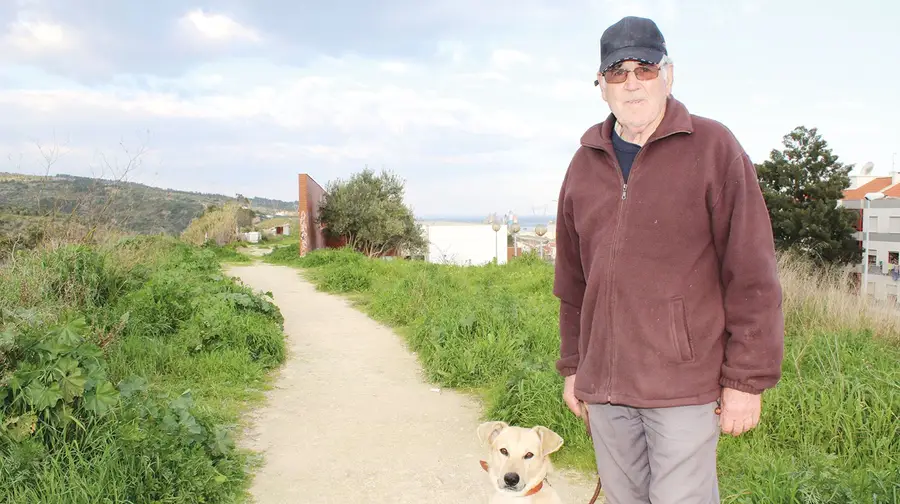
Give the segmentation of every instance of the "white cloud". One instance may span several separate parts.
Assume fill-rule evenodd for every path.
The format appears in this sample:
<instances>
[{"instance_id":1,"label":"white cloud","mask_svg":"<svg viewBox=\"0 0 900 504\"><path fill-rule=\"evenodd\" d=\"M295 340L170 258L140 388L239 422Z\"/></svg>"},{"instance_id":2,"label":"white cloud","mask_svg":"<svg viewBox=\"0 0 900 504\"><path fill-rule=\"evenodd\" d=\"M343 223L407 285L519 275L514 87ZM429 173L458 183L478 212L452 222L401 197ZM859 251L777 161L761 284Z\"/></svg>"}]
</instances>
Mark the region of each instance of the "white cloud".
<instances>
[{"instance_id":1,"label":"white cloud","mask_svg":"<svg viewBox=\"0 0 900 504\"><path fill-rule=\"evenodd\" d=\"M490 196L529 201L539 188L531 180L560 179L574 148L573 142L593 120L591 108L573 100L579 86L587 91L580 95L591 99L592 86L572 79L534 77L524 82L511 79L494 65L505 67L536 59L522 52L508 50L482 54L495 56L460 68L348 56L320 58L303 69L256 63L252 72L237 64L201 68L179 79L154 79L151 90L122 85L118 87L0 91L0 111L16 107L31 111L41 124L53 124L63 117L95 117L113 127L118 121L135 129L141 125L169 124L166 131L151 131L151 136L176 135L178 121L204 122L213 125L261 124L261 133L254 138L221 139L180 146L178 152L156 144L163 163L188 167L176 171L201 170L218 164L267 167L266 171L310 166L317 178L327 180L364 167L385 164L413 183L428 185L434 179L450 185L450 178L490 174L494 178L513 177L519 182L499 189L488 186L473 188L468 199L473 205ZM448 201L421 192L408 195L415 207L429 213L447 211ZM277 197L293 198L288 189ZM269 127L273 133L268 140L265 134ZM272 189L285 190L279 182ZM521 104L536 101L532 108Z\"/></svg>"},{"instance_id":2,"label":"white cloud","mask_svg":"<svg viewBox=\"0 0 900 504\"><path fill-rule=\"evenodd\" d=\"M550 98L570 96L580 83L563 81L514 85L501 73L488 71L458 74L421 66L403 65L401 73L394 62L351 58L345 59L323 58L309 73L294 75L288 74L267 83L223 90L224 83L240 77L240 72L191 75L184 78L190 89L207 88L198 96L183 97L174 92L151 91L129 88L62 90L19 90L0 93L0 104L18 104L37 110L65 113L92 110L161 117L219 120L224 119L245 119L263 116L284 128L305 129L331 127L348 134L364 131L369 135L385 138L431 127L449 128L472 134L493 134L521 138L531 138L550 131L534 121L521 121L524 111L495 102L491 108L492 98L461 91L460 87L475 88L480 83L488 94L540 92ZM520 61L521 56L502 53L507 61ZM393 68L395 72L379 73L375 69ZM371 76L363 81L354 78L358 74ZM445 84L427 85L432 78ZM176 80L171 83L177 87L182 80Z\"/></svg>"},{"instance_id":3,"label":"white cloud","mask_svg":"<svg viewBox=\"0 0 900 504\"><path fill-rule=\"evenodd\" d=\"M760 12L764 6L765 2L761 0L740 0L739 5L740 9L743 14L756 14Z\"/></svg>"},{"instance_id":4,"label":"white cloud","mask_svg":"<svg viewBox=\"0 0 900 504\"><path fill-rule=\"evenodd\" d=\"M753 104L766 107L769 107L777 105L778 101L775 97L756 92L751 94L749 98Z\"/></svg>"},{"instance_id":5,"label":"white cloud","mask_svg":"<svg viewBox=\"0 0 900 504\"><path fill-rule=\"evenodd\" d=\"M510 70L512 68L521 64L526 64L532 61L529 55L517 50L509 49L497 49L492 52L491 60L494 67L502 71Z\"/></svg>"},{"instance_id":6,"label":"white cloud","mask_svg":"<svg viewBox=\"0 0 900 504\"><path fill-rule=\"evenodd\" d=\"M213 14L204 12L202 9L196 9L185 14L181 22L189 26L199 34L213 41L227 41L236 40L256 43L261 42L262 38L260 34L255 30L244 26L230 17L223 14Z\"/></svg>"},{"instance_id":7,"label":"white cloud","mask_svg":"<svg viewBox=\"0 0 900 504\"><path fill-rule=\"evenodd\" d=\"M297 171L308 171L322 183L368 166L392 168L408 181L407 197L416 209L428 213L481 213L510 207L524 214L554 197L583 130L606 117L610 111L592 82L599 60L598 43L604 27L624 15L646 15L658 20L678 60L674 93L694 112L721 120L736 133L755 161L761 161L795 124L819 125L837 154L849 162L872 158L878 166L888 166L898 132L887 112L898 102L889 89L860 96L849 83L827 83L820 94L796 91L817 87L798 84L797 78L770 80L746 67L758 59L771 65L769 75L790 76L789 68L763 55L788 51L785 40L767 48L761 33L721 29L699 39L695 34L719 16L726 21L754 9L752 0L727 8L695 1L655 0L582 0L562 8L546 7L550 2L501 0L477 11L474 0L456 4L444 0L413 6L406 0L389 0L385 6L401 24L392 27L388 13L350 19L343 13L322 8L300 37L289 33L295 23L273 23L284 12L238 11L185 11L173 1L160 9L154 28L128 25L109 13L104 26L72 17L33 9L27 17L14 18L0 53L23 63L0 71L0 138L7 147L0 159L23 152L17 146L67 137L72 150L56 168L73 173L93 163L97 152L114 153L121 138L129 145L139 144L146 129L154 152L153 183L179 188L251 193L293 200ZM76 72L79 77L106 72L87 87L63 78ZM28 46L40 57L20 57ZM216 186L198 179L213 174Z\"/></svg>"},{"instance_id":8,"label":"white cloud","mask_svg":"<svg viewBox=\"0 0 900 504\"><path fill-rule=\"evenodd\" d=\"M405 63L396 61L386 61L379 64L379 68L384 71L394 73L401 74L407 72L409 69L409 65Z\"/></svg>"},{"instance_id":9,"label":"white cloud","mask_svg":"<svg viewBox=\"0 0 900 504\"><path fill-rule=\"evenodd\" d=\"M18 48L27 51L35 51L47 49L56 49L65 48L67 39L65 32L62 26L54 23L19 21L13 24L7 37L9 43Z\"/></svg>"},{"instance_id":10,"label":"white cloud","mask_svg":"<svg viewBox=\"0 0 900 504\"><path fill-rule=\"evenodd\" d=\"M448 58L452 63L457 64L462 63L466 57L468 50L466 44L460 41L450 40L444 40L439 42L438 42L435 55L441 58Z\"/></svg>"}]
</instances>

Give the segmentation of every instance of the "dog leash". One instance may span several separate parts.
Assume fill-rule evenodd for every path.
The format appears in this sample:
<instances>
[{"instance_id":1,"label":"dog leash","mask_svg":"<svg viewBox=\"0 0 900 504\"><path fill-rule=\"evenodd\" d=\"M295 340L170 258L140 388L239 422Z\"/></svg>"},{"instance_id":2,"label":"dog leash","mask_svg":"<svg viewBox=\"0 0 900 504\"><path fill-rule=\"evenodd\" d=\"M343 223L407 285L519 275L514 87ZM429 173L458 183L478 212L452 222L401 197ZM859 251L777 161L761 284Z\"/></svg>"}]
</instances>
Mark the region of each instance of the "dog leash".
<instances>
[{"instance_id":1,"label":"dog leash","mask_svg":"<svg viewBox=\"0 0 900 504\"><path fill-rule=\"evenodd\" d=\"M592 435L589 418L588 410L584 402L580 401L579 403L581 407L581 417L584 423L585 427L588 437L592 439ZM596 487L593 495L588 504L595 504L599 496L602 487L602 483L601 479L598 474L598 477Z\"/></svg>"}]
</instances>

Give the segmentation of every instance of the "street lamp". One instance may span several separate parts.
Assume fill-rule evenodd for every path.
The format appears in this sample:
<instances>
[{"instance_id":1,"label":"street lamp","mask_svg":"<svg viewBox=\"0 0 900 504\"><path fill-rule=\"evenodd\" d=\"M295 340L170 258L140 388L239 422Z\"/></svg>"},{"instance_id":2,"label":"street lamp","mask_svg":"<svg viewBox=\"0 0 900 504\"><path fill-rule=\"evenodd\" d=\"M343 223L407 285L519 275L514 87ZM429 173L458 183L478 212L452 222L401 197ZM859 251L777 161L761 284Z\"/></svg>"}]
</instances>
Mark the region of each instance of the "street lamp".
<instances>
[{"instance_id":1,"label":"street lamp","mask_svg":"<svg viewBox=\"0 0 900 504\"><path fill-rule=\"evenodd\" d=\"M510 229L513 236L514 242L514 248L513 255L516 256L517 254L517 235L521 228L519 222L512 222Z\"/></svg>"},{"instance_id":2,"label":"street lamp","mask_svg":"<svg viewBox=\"0 0 900 504\"><path fill-rule=\"evenodd\" d=\"M863 215L863 246L864 250L862 264L863 272L862 279L861 292L864 297L867 295L868 259L869 239L870 226L868 225L869 219L866 210L870 209L870 202L874 200L880 200L886 196L880 192L873 192L865 194L865 201Z\"/></svg>"},{"instance_id":3,"label":"street lamp","mask_svg":"<svg viewBox=\"0 0 900 504\"><path fill-rule=\"evenodd\" d=\"M499 245L498 243L499 237L498 233L501 226L499 222L495 219L492 219L492 228L495 232L495 262L499 265Z\"/></svg>"},{"instance_id":4,"label":"street lamp","mask_svg":"<svg viewBox=\"0 0 900 504\"><path fill-rule=\"evenodd\" d=\"M543 260L544 254L543 240L542 238L547 231L547 226L540 224L535 227L535 231L536 235L541 239L539 239L540 251L540 256Z\"/></svg>"}]
</instances>

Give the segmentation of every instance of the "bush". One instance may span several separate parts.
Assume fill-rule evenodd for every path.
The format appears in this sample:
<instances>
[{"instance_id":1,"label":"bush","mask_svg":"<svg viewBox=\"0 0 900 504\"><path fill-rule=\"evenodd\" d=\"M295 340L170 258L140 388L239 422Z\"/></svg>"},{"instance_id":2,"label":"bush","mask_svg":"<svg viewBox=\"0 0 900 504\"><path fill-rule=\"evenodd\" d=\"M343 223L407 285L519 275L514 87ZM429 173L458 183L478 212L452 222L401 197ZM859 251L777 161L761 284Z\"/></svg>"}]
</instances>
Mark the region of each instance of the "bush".
<instances>
[{"instance_id":1,"label":"bush","mask_svg":"<svg viewBox=\"0 0 900 504\"><path fill-rule=\"evenodd\" d=\"M763 419L757 429L736 439L723 435L719 450L719 472L723 501L734 502L892 502L900 496L900 396L897 392L900 330L896 315L859 299L843 282L847 279L839 270L817 272L796 256L786 255L779 257L784 288L787 338L782 384L764 396ZM428 378L440 386L470 389L486 400L485 417L522 425L544 424L564 436L566 441L556 463L595 472L592 448L581 421L569 413L561 398L563 380L553 367L558 354L558 300L552 296L553 267L537 258L522 256L503 266L464 267L417 262L369 260L347 251L321 250L284 262L307 268L307 275L324 290L351 291L359 298L359 305L377 319L397 328L421 361ZM270 261L282 260L274 254Z\"/></svg>"},{"instance_id":2,"label":"bush","mask_svg":"<svg viewBox=\"0 0 900 504\"><path fill-rule=\"evenodd\" d=\"M268 371L283 362L285 351L280 310L262 293L254 292L222 275L215 250L191 246L167 237L134 237L98 246L67 246L52 250L30 252L0 267L0 501L12 503L61 503L100 502L168 503L231 502L239 498L248 485L249 454L236 449L231 437L248 402L261 399Z\"/></svg>"}]
</instances>

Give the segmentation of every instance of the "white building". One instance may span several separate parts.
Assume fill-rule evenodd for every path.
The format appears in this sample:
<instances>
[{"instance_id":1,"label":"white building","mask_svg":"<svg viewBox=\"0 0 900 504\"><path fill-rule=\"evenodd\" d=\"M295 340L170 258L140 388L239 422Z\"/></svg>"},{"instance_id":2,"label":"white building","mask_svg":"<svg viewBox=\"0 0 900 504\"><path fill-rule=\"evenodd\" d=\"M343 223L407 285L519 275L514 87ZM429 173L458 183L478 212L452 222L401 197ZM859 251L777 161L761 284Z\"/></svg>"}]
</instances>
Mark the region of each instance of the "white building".
<instances>
[{"instance_id":1,"label":"white building","mask_svg":"<svg viewBox=\"0 0 900 504\"><path fill-rule=\"evenodd\" d=\"M498 264L507 264L508 247L507 242L508 233L506 224L502 223L497 231L493 229L491 224L443 221L420 222L428 244L425 256L425 260L432 263L466 265L483 265L497 260Z\"/></svg>"},{"instance_id":2,"label":"white building","mask_svg":"<svg viewBox=\"0 0 900 504\"><path fill-rule=\"evenodd\" d=\"M896 302L900 296L900 174L894 172L889 176L879 177L867 175L851 176L851 185L844 193L844 199L839 202L840 206L860 210L860 216L855 236L864 250L864 261L867 265L866 285L865 289L867 295L876 299ZM855 269L862 274L862 263ZM868 231L868 240L865 239Z\"/></svg>"}]
</instances>

